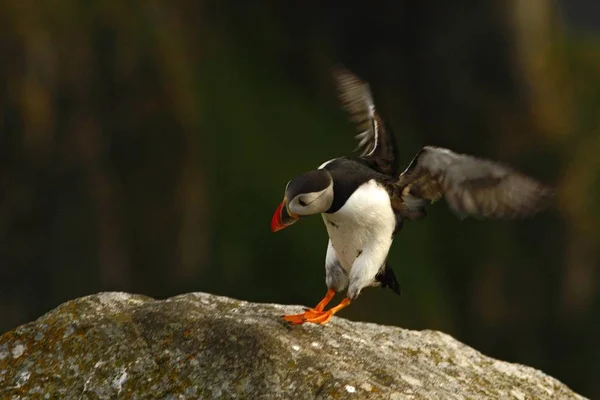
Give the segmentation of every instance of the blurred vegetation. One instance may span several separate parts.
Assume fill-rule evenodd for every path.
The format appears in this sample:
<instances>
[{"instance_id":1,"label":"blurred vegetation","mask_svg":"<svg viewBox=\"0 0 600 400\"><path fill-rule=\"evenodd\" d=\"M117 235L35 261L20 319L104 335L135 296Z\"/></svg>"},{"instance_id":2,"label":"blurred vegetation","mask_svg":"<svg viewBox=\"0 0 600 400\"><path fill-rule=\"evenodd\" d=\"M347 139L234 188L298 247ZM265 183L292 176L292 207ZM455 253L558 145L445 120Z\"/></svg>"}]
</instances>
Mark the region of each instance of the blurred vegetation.
<instances>
[{"instance_id":1,"label":"blurred vegetation","mask_svg":"<svg viewBox=\"0 0 600 400\"><path fill-rule=\"evenodd\" d=\"M443 330L488 355L541 368L586 396L600 397L596 372L600 370L600 212L600 36L569 26L550 0L523 2L363 2L187 1L0 2L0 75L0 333L35 318L68 299L100 291L123 290L161 298L189 291L204 291L257 301L315 305L325 293L324 264L327 236L320 217L309 218L274 236L269 230L269 221L289 178L354 149L353 128L339 108L330 83L329 66L340 61L372 84L376 101L396 133L404 165L409 162L422 145L433 144L506 162L559 189L557 207L529 221L458 221L442 202L432 207L426 220L404 225L389 258L405 294L401 298L381 289L367 289L358 301L342 313L344 317L411 328Z\"/></svg>"}]
</instances>

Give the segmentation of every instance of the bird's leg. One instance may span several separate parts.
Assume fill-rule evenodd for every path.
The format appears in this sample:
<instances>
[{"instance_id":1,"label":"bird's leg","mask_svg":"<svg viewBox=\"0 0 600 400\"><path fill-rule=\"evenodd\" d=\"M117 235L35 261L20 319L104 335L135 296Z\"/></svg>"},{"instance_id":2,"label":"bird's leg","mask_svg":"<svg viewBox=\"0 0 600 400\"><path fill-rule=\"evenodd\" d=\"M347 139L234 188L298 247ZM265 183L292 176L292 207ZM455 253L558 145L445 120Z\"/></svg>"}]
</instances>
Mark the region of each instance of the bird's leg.
<instances>
[{"instance_id":1,"label":"bird's leg","mask_svg":"<svg viewBox=\"0 0 600 400\"><path fill-rule=\"evenodd\" d=\"M305 309L305 312L300 314L284 315L283 319L293 325L297 324L301 324L307 321L308 318L314 318L323 314L323 310L326 305L332 300L336 293L335 289L329 289L326 294L324 298L313 308Z\"/></svg>"},{"instance_id":2,"label":"bird's leg","mask_svg":"<svg viewBox=\"0 0 600 400\"><path fill-rule=\"evenodd\" d=\"M347 297L346 297L336 306L327 311L321 312L320 315L313 317L306 318L306 322L310 322L319 324L323 325L327 323L331 319L335 313L348 306L352 301Z\"/></svg>"},{"instance_id":3,"label":"bird's leg","mask_svg":"<svg viewBox=\"0 0 600 400\"><path fill-rule=\"evenodd\" d=\"M336 293L337 292L333 289L329 289L326 294L324 298L312 309L305 309L305 311L311 311L322 312L325 307L332 300Z\"/></svg>"}]
</instances>

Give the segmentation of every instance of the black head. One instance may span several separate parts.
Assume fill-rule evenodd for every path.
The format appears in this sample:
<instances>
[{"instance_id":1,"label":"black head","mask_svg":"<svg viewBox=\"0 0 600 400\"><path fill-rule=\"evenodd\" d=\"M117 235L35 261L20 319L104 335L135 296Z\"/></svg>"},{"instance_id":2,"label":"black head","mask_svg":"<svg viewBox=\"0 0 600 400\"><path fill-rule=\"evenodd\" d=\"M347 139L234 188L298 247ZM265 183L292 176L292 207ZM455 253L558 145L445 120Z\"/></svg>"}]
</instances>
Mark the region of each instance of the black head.
<instances>
[{"instance_id":1,"label":"black head","mask_svg":"<svg viewBox=\"0 0 600 400\"><path fill-rule=\"evenodd\" d=\"M271 228L273 232L280 230L294 223L302 216L312 215L325 212L330 208L333 201L333 181L331 175L325 170L320 169L301 174L290 181L286 187L284 199L273 216L271 223Z\"/></svg>"},{"instance_id":2,"label":"black head","mask_svg":"<svg viewBox=\"0 0 600 400\"><path fill-rule=\"evenodd\" d=\"M285 197L291 201L295 198L300 195L314 193L319 193L326 189L330 186L332 181L331 176L326 170L320 169L318 170L310 171L302 174L296 177L288 183L285 193Z\"/></svg>"}]
</instances>

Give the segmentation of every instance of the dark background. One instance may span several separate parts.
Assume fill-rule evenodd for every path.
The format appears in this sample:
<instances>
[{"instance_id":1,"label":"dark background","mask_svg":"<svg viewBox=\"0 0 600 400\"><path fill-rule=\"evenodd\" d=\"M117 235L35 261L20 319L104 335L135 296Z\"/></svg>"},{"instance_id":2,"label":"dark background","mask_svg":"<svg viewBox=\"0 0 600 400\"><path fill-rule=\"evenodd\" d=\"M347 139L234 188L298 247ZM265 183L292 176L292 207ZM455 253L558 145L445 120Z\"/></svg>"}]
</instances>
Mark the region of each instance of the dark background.
<instances>
[{"instance_id":1,"label":"dark background","mask_svg":"<svg viewBox=\"0 0 600 400\"><path fill-rule=\"evenodd\" d=\"M442 202L431 207L426 220L406 224L395 242L389 258L405 294L401 297L379 289L369 289L340 316L415 329L439 329L493 357L542 369L586 396L600 398L600 278L600 10L597 1L427 1L173 1L89 1L0 2L0 333L36 318L66 300L100 291L121 290L162 298L190 291L204 291L255 301L315 305L325 293L324 266L327 237L320 216L307 219L274 236L268 226L289 178L354 149L353 129L338 106L329 77L330 66L339 61L370 82L378 105L397 135L402 163L407 164L422 145L432 144L505 162L557 188L557 206L528 221L458 221Z\"/></svg>"}]
</instances>

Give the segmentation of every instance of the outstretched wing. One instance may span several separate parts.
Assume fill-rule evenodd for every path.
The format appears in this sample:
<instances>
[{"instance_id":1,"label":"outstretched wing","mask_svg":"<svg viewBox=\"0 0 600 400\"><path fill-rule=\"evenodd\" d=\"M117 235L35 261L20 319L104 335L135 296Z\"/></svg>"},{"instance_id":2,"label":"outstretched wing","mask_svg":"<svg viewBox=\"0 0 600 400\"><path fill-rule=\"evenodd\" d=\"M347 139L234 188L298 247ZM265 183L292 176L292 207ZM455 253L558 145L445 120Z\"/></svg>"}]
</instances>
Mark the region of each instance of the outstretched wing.
<instances>
[{"instance_id":1,"label":"outstretched wing","mask_svg":"<svg viewBox=\"0 0 600 400\"><path fill-rule=\"evenodd\" d=\"M461 218L471 215L477 217L504 219L520 218L531 216L546 207L553 194L551 189L529 177L509 167L496 162L456 153L444 148L426 146L417 154L408 167L400 176L397 187L402 190L401 197L409 211L415 211L419 208L444 196L451 210Z\"/></svg>"},{"instance_id":2,"label":"outstretched wing","mask_svg":"<svg viewBox=\"0 0 600 400\"><path fill-rule=\"evenodd\" d=\"M376 164L383 173L390 175L395 175L397 170L395 141L392 133L386 128L383 120L376 110L369 85L344 67L337 66L332 69L332 74L342 109L348 113L351 121L355 124L358 134L355 136L359 143L355 151L360 150L361 157Z\"/></svg>"}]
</instances>

